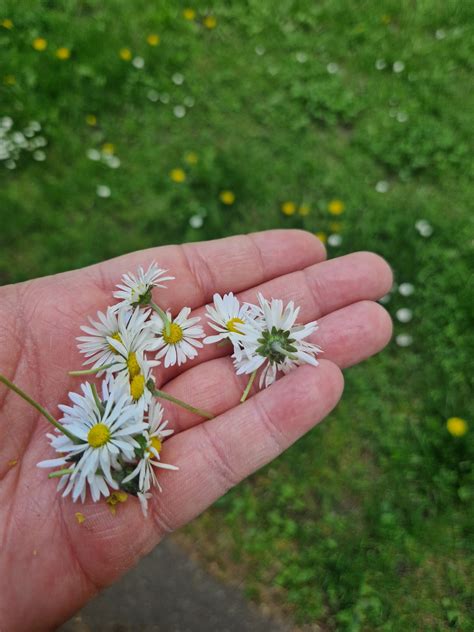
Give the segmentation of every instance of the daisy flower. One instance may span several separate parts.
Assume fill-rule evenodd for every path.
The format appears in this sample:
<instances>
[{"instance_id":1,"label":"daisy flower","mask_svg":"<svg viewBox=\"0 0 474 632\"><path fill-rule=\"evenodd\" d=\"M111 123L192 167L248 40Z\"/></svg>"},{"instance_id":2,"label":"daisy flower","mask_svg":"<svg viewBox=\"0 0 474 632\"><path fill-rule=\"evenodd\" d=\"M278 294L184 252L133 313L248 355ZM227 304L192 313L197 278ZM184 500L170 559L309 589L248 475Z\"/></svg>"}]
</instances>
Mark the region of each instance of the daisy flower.
<instances>
[{"instance_id":1,"label":"daisy flower","mask_svg":"<svg viewBox=\"0 0 474 632\"><path fill-rule=\"evenodd\" d=\"M229 340L235 345L238 344L241 332L239 327L247 322L249 313L249 304L243 304L242 306L232 292L221 297L218 293L213 295L213 306L207 305L206 308L210 327L216 331L217 335L208 336L204 340L205 344L217 343L222 341Z\"/></svg>"},{"instance_id":2,"label":"daisy flower","mask_svg":"<svg viewBox=\"0 0 474 632\"><path fill-rule=\"evenodd\" d=\"M121 469L119 459L133 459L135 448L141 447L133 436L142 434L148 427L139 416L137 408L122 383L110 379L103 382L102 394L103 402L98 401L98 397L90 383L81 384L82 395L72 392L68 394L73 405L59 405L64 415L61 421L71 434L78 438L76 442L63 434L48 434L51 445L62 457L39 462L37 467L50 467L69 465L72 471L62 476L57 489L64 489L63 497L71 493L74 502L79 498L84 502L88 486L94 501L100 500L101 495L108 496L111 488L118 489L118 484L114 477L114 472Z\"/></svg>"},{"instance_id":3,"label":"daisy flower","mask_svg":"<svg viewBox=\"0 0 474 632\"><path fill-rule=\"evenodd\" d=\"M151 368L160 364L159 361L151 361L146 359L143 353L139 351L135 352L132 351L125 356L118 355L113 370L116 374L116 379L126 386L133 402L139 407L142 412L146 412L152 400L153 396L151 392L147 387L147 383L152 377Z\"/></svg>"},{"instance_id":4,"label":"daisy flower","mask_svg":"<svg viewBox=\"0 0 474 632\"><path fill-rule=\"evenodd\" d=\"M173 465L162 463L160 459L163 440L175 432L167 427L168 421L163 421L163 408L155 399L150 408L148 419L150 426L138 440L141 446L139 451L134 451L141 457L138 463L132 471L122 480L121 485L124 489L129 489L133 494L134 488L126 485L138 477L138 490L137 494L142 496L140 500L144 513L146 516L147 501L149 489L155 485L161 492L162 489L158 481L154 468L157 467L170 470L178 470L179 468Z\"/></svg>"},{"instance_id":5,"label":"daisy flower","mask_svg":"<svg viewBox=\"0 0 474 632\"><path fill-rule=\"evenodd\" d=\"M158 267L157 262L152 262L146 272L141 265L136 275L132 273L127 273L122 276L122 283L117 285L119 289L113 293L114 298L120 299L119 305L128 306L146 305L150 303L151 299L151 292L154 287L167 287L161 283L175 279L171 276L166 276L167 271Z\"/></svg>"},{"instance_id":6,"label":"daisy flower","mask_svg":"<svg viewBox=\"0 0 474 632\"><path fill-rule=\"evenodd\" d=\"M199 317L188 318L192 309L188 307L184 307L179 313L177 317L172 320L170 311L165 315L168 319L169 333L167 333L166 324L159 314L154 314L151 319L151 324L152 330L156 335L153 350L158 350L156 357L158 359L164 358L164 364L165 368L178 364L178 366L185 363L189 359L196 357L198 353L197 349L204 347L200 341L204 336L203 328L196 324L200 321Z\"/></svg>"},{"instance_id":7,"label":"daisy flower","mask_svg":"<svg viewBox=\"0 0 474 632\"><path fill-rule=\"evenodd\" d=\"M107 313L97 312L97 322L89 318L90 326L81 326L81 330L87 335L77 337L79 351L85 355L84 365L92 364L93 369L115 363L118 354L126 356L131 352L145 351L152 340L152 334L146 321L151 311L144 311L138 308L133 311L126 308L118 309L114 306L107 308Z\"/></svg>"},{"instance_id":8,"label":"daisy flower","mask_svg":"<svg viewBox=\"0 0 474 632\"><path fill-rule=\"evenodd\" d=\"M274 382L279 370L286 374L301 364L307 363L317 367L316 355L322 351L319 347L304 340L318 329L316 321L303 325L295 325L300 309L291 301L285 308L281 300L273 299L269 301L259 294L259 304L256 308L257 317L240 326L242 336L240 342L243 349L241 355L234 353L234 363L237 374L250 374L263 367L260 377L260 388L268 386Z\"/></svg>"}]
</instances>

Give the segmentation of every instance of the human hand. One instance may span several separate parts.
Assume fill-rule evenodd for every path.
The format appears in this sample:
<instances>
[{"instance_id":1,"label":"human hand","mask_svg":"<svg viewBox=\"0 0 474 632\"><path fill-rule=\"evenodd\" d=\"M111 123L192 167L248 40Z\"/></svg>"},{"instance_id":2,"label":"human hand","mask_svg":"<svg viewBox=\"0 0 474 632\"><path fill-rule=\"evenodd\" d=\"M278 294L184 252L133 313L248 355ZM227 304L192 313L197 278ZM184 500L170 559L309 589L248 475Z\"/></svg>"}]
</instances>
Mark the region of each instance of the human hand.
<instances>
[{"instance_id":1,"label":"human hand","mask_svg":"<svg viewBox=\"0 0 474 632\"><path fill-rule=\"evenodd\" d=\"M66 403L68 391L77 389L80 382L66 373L82 363L74 341L87 317L107 308L113 288L123 273L155 260L177 278L172 287L163 293L162 301L175 313L184 303L192 307L195 315L202 316L213 294L234 291L244 300L255 301L257 292L301 305L300 322L318 319L320 327L311 340L324 349L319 367L302 366L240 405L239 400L249 376L237 377L226 349L207 344L193 361L164 370L161 366L154 370L157 386L177 397L216 414L216 418L208 421L164 401L165 416L176 433L164 443L164 460L179 465L178 472L159 471L163 491L150 498L148 519L144 519L138 501L130 497L114 517L105 503L76 504L56 493L56 482L35 466L40 461L54 456L46 438L47 422L15 394L0 385L0 631L51 629L69 617L101 589L114 582L171 531L187 523L238 482L282 452L329 413L342 395L343 381L340 369L357 363L382 349L391 337L391 319L380 305L373 302L387 292L393 280L389 266L379 257L370 253L356 253L325 262L324 246L310 234L300 231L272 231L183 246L167 246L129 254L88 268L0 288L0 370L56 416L58 403ZM79 510L86 518L80 525L74 515Z\"/></svg>"}]
</instances>

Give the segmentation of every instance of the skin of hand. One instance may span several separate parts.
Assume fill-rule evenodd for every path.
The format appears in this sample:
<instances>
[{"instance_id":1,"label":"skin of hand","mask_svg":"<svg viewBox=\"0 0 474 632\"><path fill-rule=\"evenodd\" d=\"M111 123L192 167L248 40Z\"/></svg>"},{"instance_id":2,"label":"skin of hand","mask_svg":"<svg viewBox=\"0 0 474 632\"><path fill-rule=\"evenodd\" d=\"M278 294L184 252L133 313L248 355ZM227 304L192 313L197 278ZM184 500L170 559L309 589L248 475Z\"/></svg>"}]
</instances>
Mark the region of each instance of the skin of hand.
<instances>
[{"instance_id":1,"label":"skin of hand","mask_svg":"<svg viewBox=\"0 0 474 632\"><path fill-rule=\"evenodd\" d=\"M295 230L276 230L180 246L166 246L133 253L90 267L0 288L0 371L58 417L58 403L67 403L67 392L78 389L82 379L68 376L68 370L81 368L82 360L75 344L80 325L113 302L112 293L122 274L155 261L177 278L164 289L154 289L154 300L176 313L184 304L193 308L192 316L205 316L205 307L215 293L235 292L240 299L255 302L257 293L302 306L298 322L319 321L319 329L310 340L323 348L319 367L302 366L260 393L255 387L246 403L238 403L249 376L236 377L228 349L208 344L193 361L164 370L161 365L155 369L157 385L177 397L217 415L209 421L165 401L161 403L175 433L163 446L162 461L179 465L179 472L158 471L163 492L155 492L150 502L148 518L144 519L137 499L129 497L114 516L105 502L74 503L56 492L57 480L49 480L36 462L55 456L45 435L51 429L46 420L17 395L0 384L0 631L51 630L80 608L99 591L116 580L169 533L193 519L230 488L280 454L325 417L336 405L344 389L341 369L357 363L382 349L391 337L391 318L376 301L392 287L392 272L384 260L373 253L359 252L326 261L325 247L310 233ZM86 520L79 524L74 513L81 512Z\"/></svg>"}]
</instances>

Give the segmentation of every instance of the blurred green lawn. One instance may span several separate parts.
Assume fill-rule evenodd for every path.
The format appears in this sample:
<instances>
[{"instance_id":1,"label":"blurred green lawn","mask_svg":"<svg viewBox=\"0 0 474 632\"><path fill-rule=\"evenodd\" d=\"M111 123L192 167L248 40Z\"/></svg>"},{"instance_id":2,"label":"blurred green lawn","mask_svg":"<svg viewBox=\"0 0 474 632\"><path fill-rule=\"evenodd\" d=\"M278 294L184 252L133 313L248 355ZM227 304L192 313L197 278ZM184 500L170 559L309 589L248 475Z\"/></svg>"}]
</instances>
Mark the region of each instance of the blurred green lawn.
<instances>
[{"instance_id":1,"label":"blurred green lawn","mask_svg":"<svg viewBox=\"0 0 474 632\"><path fill-rule=\"evenodd\" d=\"M299 623L319 623L324 630L383 631L474 629L473 563L474 421L468 408L472 371L472 181L473 165L469 147L474 101L469 85L474 54L474 4L461 1L239 0L192 4L185 18L183 3L167 1L79 0L13 2L0 0L0 115L3 127L0 142L0 282L6 283L80 266L138 248L274 227L300 227L329 237L329 256L369 248L385 256L394 268L397 283L412 283L415 292L407 296L395 289L386 305L395 320L395 339L386 353L347 373L347 390L338 410L276 462L228 494L188 530L189 539L199 543L200 554L229 578L242 578L250 596L281 607ZM449 417L464 417L470 426L465 436L453 437L445 425ZM220 198L222 191L232 191L236 201L226 205Z\"/></svg>"}]
</instances>

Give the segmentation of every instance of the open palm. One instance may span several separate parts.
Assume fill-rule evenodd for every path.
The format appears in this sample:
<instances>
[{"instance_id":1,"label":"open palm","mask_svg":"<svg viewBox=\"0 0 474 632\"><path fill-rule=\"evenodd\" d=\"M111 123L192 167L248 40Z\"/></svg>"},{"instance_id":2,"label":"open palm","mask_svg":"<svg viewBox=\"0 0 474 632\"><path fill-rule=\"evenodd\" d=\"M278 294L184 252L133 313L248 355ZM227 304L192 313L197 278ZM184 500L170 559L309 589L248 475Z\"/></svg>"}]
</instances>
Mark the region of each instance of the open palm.
<instances>
[{"instance_id":1,"label":"open palm","mask_svg":"<svg viewBox=\"0 0 474 632\"><path fill-rule=\"evenodd\" d=\"M38 461L54 456L44 433L50 429L43 417L0 384L0 630L44 630L58 625L101 589L115 581L167 533L188 522L239 481L274 458L329 413L339 399L343 389L342 368L352 365L382 349L391 336L391 321L384 309L374 302L389 290L392 279L389 267L381 258L370 253L356 253L325 262L324 246L310 234L300 231L271 231L197 244L161 247L131 254L87 268L0 289L0 371L57 416L57 403L66 403L68 390L77 390L81 380L66 373L82 363L74 341L87 317L110 305L112 292L122 273L155 260L177 278L167 290L155 290L155 300L175 313L185 304L201 317L214 292L235 292L244 300L255 302L257 292L301 305L300 322L319 319L320 328L311 339L325 350L319 367L303 366L239 405L247 377L237 378L227 349L207 345L195 360L164 370L162 366L154 370L157 386L177 397L217 415L210 422L163 400L165 414L176 433L165 443L163 461L180 465L177 472L159 471L163 492L156 492L150 502L148 519L143 517L138 501L131 496L114 517L105 502L78 504L56 493L56 482L35 466ZM74 517L79 510L86 518L81 524Z\"/></svg>"}]
</instances>

